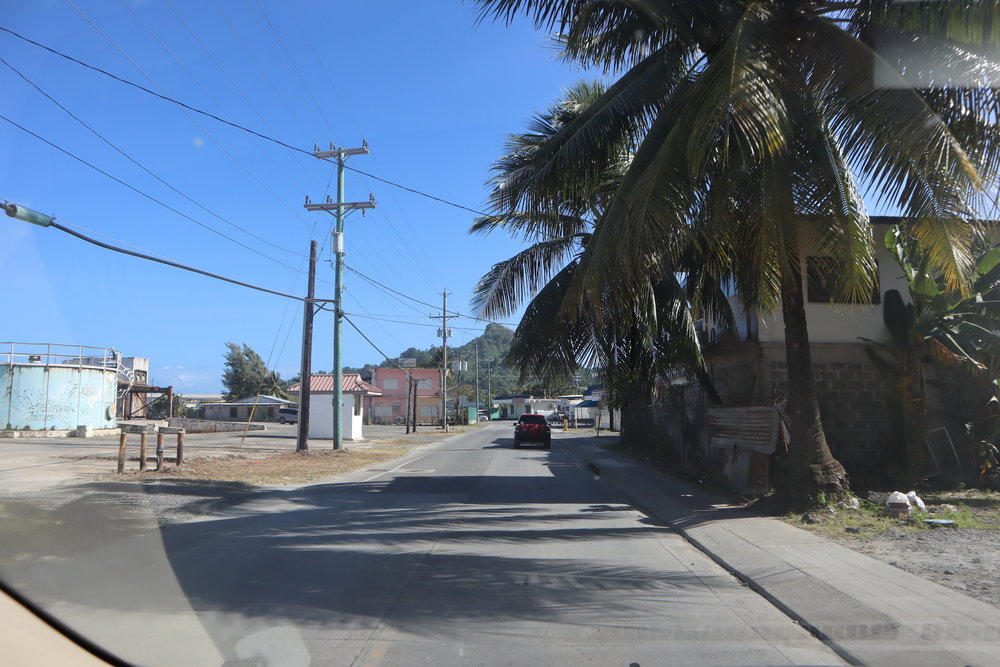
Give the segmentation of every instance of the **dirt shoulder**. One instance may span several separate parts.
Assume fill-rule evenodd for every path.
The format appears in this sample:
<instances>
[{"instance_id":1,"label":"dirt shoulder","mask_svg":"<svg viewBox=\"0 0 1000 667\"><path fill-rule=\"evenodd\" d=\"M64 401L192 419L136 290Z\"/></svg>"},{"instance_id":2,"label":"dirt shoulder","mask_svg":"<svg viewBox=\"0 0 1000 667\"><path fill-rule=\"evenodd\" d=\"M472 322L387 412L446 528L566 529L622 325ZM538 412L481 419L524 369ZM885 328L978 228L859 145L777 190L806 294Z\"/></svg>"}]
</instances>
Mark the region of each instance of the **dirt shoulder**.
<instances>
[{"instance_id":1,"label":"dirt shoulder","mask_svg":"<svg viewBox=\"0 0 1000 667\"><path fill-rule=\"evenodd\" d=\"M903 570L960 591L987 603L1000 606L1000 493L991 491L964 490L921 494L928 508L903 520L892 516L884 508L881 494L873 494L855 508L851 504L837 503L805 513L782 517L794 526L814 532L848 547ZM953 525L934 528L924 519L941 519L953 521Z\"/></svg>"},{"instance_id":2,"label":"dirt shoulder","mask_svg":"<svg viewBox=\"0 0 1000 667\"><path fill-rule=\"evenodd\" d=\"M463 431L454 429L449 435L431 429L408 435L393 427L375 428L364 442L348 444L344 450L332 451L329 441L311 444L309 453L295 453L293 441L282 435L256 439L251 446L210 445L208 437L201 445L195 435L189 439L184 465L178 467L170 457L162 471L154 471L155 460L148 459L150 469L139 473L136 453L132 447L125 474L114 474L117 456L99 443L91 443L94 451L58 455L43 447L35 462L21 453L11 475L47 474L40 483L24 487L0 485L0 568L24 558L61 557L69 544L74 549L96 547L112 538L139 533L159 526L204 518L280 489L310 484L365 467L390 462L420 448Z\"/></svg>"}]
</instances>

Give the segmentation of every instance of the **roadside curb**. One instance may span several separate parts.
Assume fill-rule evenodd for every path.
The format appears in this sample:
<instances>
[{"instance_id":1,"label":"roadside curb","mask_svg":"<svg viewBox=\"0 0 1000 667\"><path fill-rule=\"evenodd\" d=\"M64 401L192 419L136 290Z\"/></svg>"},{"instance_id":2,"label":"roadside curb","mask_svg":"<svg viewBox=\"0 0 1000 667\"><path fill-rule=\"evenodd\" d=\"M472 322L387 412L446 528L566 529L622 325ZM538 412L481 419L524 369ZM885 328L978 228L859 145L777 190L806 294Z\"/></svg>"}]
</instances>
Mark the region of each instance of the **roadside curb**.
<instances>
[{"instance_id":1,"label":"roadside curb","mask_svg":"<svg viewBox=\"0 0 1000 667\"><path fill-rule=\"evenodd\" d=\"M1000 639L1000 610L957 592L898 569L779 520L755 516L730 505L704 489L600 448L597 443L581 440L566 449L643 511L678 532L683 538L816 637L850 665L959 666L997 664L996 647Z\"/></svg>"},{"instance_id":2,"label":"roadside curb","mask_svg":"<svg viewBox=\"0 0 1000 667\"><path fill-rule=\"evenodd\" d=\"M852 666L861 666L865 664L812 624L807 619L773 595L750 576L721 557L692 535L680 524L664 516L648 503L648 499L632 484L623 484L621 479L615 480L607 479L613 486L627 495L636 507L660 520L683 537L688 542L737 579L766 600L829 647L834 652ZM603 462L597 459L588 461L588 467L597 475L606 479L604 472L609 467Z\"/></svg>"}]
</instances>

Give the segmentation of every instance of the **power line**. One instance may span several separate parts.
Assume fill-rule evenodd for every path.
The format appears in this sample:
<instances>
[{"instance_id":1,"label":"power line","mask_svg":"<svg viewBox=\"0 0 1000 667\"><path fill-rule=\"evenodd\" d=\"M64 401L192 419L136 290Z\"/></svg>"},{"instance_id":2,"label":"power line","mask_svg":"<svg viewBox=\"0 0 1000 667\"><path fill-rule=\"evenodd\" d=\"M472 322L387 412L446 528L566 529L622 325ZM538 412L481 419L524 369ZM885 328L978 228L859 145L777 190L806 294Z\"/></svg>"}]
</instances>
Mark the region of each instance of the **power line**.
<instances>
[{"instance_id":1,"label":"power line","mask_svg":"<svg viewBox=\"0 0 1000 667\"><path fill-rule=\"evenodd\" d=\"M75 231L59 223L52 219L48 225L70 235L102 248L123 254L170 266L209 277L215 279L258 291L299 301L306 302L306 298L280 292L234 279L159 257L126 249L108 244Z\"/></svg>"},{"instance_id":2,"label":"power line","mask_svg":"<svg viewBox=\"0 0 1000 667\"><path fill-rule=\"evenodd\" d=\"M250 251L284 267L300 273L300 270L255 249L199 221L151 195L133 186L69 151L44 138L12 120L0 114L0 120L3 120L55 149L87 166L101 174L138 194L182 217Z\"/></svg>"},{"instance_id":3,"label":"power line","mask_svg":"<svg viewBox=\"0 0 1000 667\"><path fill-rule=\"evenodd\" d=\"M294 121L302 131L303 135L309 135L310 133L305 124L296 112L302 105L291 104L285 97L281 90L269 76L267 68L263 66L257 56L258 49L251 48L226 14L216 1L211 0L215 10L221 17L252 63L256 74L262 77L270 87L288 118Z\"/></svg>"},{"instance_id":4,"label":"power line","mask_svg":"<svg viewBox=\"0 0 1000 667\"><path fill-rule=\"evenodd\" d=\"M125 0L119 1L135 19L156 41L161 47L201 90L210 99L221 109L225 110L225 106L217 98L210 89L205 86L174 52ZM235 87L235 82L207 50L201 40L192 30L176 10L170 5L168 0L164 0L165 3L191 35L230 81ZM255 149L269 162L274 166L275 170L284 173L291 183L290 174L257 144L254 144ZM250 108L256 110L246 97L241 90L237 89ZM267 122L261 115L257 113L264 125L268 126ZM305 172L305 168L299 163L295 163Z\"/></svg>"},{"instance_id":5,"label":"power line","mask_svg":"<svg viewBox=\"0 0 1000 667\"><path fill-rule=\"evenodd\" d=\"M343 319L353 328L380 354L388 361L401 370L408 372L407 370L402 367L392 358L387 355L359 328L344 314Z\"/></svg>"},{"instance_id":6,"label":"power line","mask_svg":"<svg viewBox=\"0 0 1000 667\"><path fill-rule=\"evenodd\" d=\"M146 87L116 75L26 37L8 28L0 26L0 30L48 52L146 93L216 121L288 149L314 157L312 152L299 148L281 140L185 103L168 95L159 93ZM490 216L491 214L412 188L354 167L346 166L348 170L402 190L481 216Z\"/></svg>"},{"instance_id":7,"label":"power line","mask_svg":"<svg viewBox=\"0 0 1000 667\"><path fill-rule=\"evenodd\" d=\"M209 137L216 146L235 164L241 169L264 190L296 217L305 224L304 220L299 217L299 213L291 207L239 160L206 128L188 114L184 112L191 122ZM167 91L161 86L123 49L70 0L65 1L109 43L165 95Z\"/></svg>"},{"instance_id":8,"label":"power line","mask_svg":"<svg viewBox=\"0 0 1000 667\"><path fill-rule=\"evenodd\" d=\"M6 66L42 95L110 147L155 179L182 197L228 225L260 241L277 249L300 257L301 254L273 243L232 222L189 196L146 167L126 152L112 142L50 95L20 71L0 56L0 63ZM210 227L202 224L202 226L214 232ZM229 236L222 237L232 240Z\"/></svg>"},{"instance_id":9,"label":"power line","mask_svg":"<svg viewBox=\"0 0 1000 667\"><path fill-rule=\"evenodd\" d=\"M381 283L359 271L345 264L345 268L358 276L375 285L414 302L433 308L438 308L438 307L410 296ZM456 316L480 322L494 323L506 326L518 326L515 324L496 321L461 313L457 311L452 310L447 312L449 312Z\"/></svg>"},{"instance_id":10,"label":"power line","mask_svg":"<svg viewBox=\"0 0 1000 667\"><path fill-rule=\"evenodd\" d=\"M284 42L281 38L259 0L254 0L257 6L266 23L282 50L315 106L319 111L321 116L326 123L331 133L334 132L333 126L328 117L316 98L311 88L299 69L287 48Z\"/></svg>"},{"instance_id":11,"label":"power line","mask_svg":"<svg viewBox=\"0 0 1000 667\"><path fill-rule=\"evenodd\" d=\"M432 328L440 328L436 324L402 321L381 316L369 315L363 315L355 313L347 313L353 316L374 320L376 321L394 323L405 325ZM467 332L483 332L484 328L473 328L452 326L451 329Z\"/></svg>"}]
</instances>

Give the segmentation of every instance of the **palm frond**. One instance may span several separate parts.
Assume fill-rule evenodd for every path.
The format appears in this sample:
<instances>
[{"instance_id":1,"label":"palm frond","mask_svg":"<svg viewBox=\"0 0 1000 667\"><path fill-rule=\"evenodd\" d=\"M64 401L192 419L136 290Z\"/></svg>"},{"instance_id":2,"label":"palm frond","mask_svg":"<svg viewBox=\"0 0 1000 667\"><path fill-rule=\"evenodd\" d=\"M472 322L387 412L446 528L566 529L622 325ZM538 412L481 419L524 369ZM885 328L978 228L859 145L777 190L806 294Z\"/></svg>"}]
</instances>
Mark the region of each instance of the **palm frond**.
<instances>
[{"instance_id":1,"label":"palm frond","mask_svg":"<svg viewBox=\"0 0 1000 667\"><path fill-rule=\"evenodd\" d=\"M473 292L472 304L477 313L488 319L508 317L517 310L523 301L538 290L579 251L579 237L571 236L536 243L506 260L497 263L479 282Z\"/></svg>"}]
</instances>

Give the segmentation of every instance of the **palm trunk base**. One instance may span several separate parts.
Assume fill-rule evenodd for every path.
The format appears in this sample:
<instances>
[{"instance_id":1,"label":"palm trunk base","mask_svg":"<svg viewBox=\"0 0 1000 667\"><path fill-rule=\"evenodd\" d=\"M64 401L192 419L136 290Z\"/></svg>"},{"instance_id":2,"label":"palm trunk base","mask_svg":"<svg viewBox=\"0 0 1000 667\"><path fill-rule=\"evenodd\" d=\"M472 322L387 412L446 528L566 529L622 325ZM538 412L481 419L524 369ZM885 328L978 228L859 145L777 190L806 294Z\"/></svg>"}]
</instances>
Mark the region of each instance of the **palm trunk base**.
<instances>
[{"instance_id":1,"label":"palm trunk base","mask_svg":"<svg viewBox=\"0 0 1000 667\"><path fill-rule=\"evenodd\" d=\"M786 509L805 509L811 506L822 496L829 498L850 492L850 485L848 473L839 461L832 459L825 463L810 464L803 467L785 464L783 483L779 483L776 500Z\"/></svg>"},{"instance_id":2,"label":"palm trunk base","mask_svg":"<svg viewBox=\"0 0 1000 667\"><path fill-rule=\"evenodd\" d=\"M821 492L827 494L849 491L850 487L848 474L840 462L832 459L829 463L809 465L809 483L813 491L813 496Z\"/></svg>"}]
</instances>

